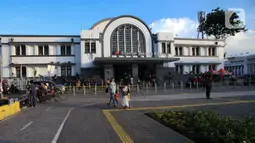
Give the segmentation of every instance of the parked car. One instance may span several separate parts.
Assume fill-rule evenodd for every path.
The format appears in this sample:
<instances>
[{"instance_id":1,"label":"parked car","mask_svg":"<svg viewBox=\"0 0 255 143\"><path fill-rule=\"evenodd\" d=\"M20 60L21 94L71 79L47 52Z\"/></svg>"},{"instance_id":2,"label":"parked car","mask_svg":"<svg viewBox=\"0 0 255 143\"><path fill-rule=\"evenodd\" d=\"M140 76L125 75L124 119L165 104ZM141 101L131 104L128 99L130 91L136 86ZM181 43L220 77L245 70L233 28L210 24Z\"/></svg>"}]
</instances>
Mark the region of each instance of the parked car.
<instances>
[{"instance_id":1,"label":"parked car","mask_svg":"<svg viewBox=\"0 0 255 143\"><path fill-rule=\"evenodd\" d=\"M47 85L48 83L49 86L52 85L56 88L62 93L60 94L64 94L66 92L66 88L65 85L59 84L57 84L53 81L47 80L49 81L36 81L35 84L40 85L42 83L46 84Z\"/></svg>"}]
</instances>

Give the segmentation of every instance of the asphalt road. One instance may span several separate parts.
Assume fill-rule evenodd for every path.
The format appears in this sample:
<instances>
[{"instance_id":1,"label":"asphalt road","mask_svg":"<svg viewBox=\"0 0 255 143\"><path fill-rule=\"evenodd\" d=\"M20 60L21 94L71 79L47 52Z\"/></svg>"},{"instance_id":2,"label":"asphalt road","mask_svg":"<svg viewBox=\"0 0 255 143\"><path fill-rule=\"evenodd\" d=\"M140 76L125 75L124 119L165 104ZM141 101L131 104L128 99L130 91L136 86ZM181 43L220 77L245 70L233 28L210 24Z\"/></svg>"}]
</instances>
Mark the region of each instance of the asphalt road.
<instances>
[{"instance_id":1,"label":"asphalt road","mask_svg":"<svg viewBox=\"0 0 255 143\"><path fill-rule=\"evenodd\" d=\"M161 106L160 110L166 110L165 108L176 107L170 110L187 110L204 109L216 111L224 115L231 116L242 120L245 116L252 115L255 119L255 111L253 110L255 107L255 95L253 96L246 96L222 98L207 100L203 98L196 99L176 100L154 101L146 101L132 102L133 109L126 111L121 109L111 108L106 105L107 99L102 99L78 97L71 97L64 101L60 102L49 102L39 105L39 107L28 109L18 114L3 121L0 121L0 142L21 143L56 143L82 143L86 142L91 143L109 143L118 143L125 137L130 137L129 142L133 142L138 143L143 142L150 143L154 142L169 143L169 141L173 142L188 143L191 141L157 122L143 114L155 110L152 108ZM102 110L109 111L111 114L112 118L110 119L105 116ZM200 105L202 106L184 108L178 107L182 105ZM202 105L216 103L219 105L203 106ZM237 102L232 104L224 105L227 102ZM245 103L237 103L241 101L252 101ZM120 132L116 132L117 129Z\"/></svg>"}]
</instances>

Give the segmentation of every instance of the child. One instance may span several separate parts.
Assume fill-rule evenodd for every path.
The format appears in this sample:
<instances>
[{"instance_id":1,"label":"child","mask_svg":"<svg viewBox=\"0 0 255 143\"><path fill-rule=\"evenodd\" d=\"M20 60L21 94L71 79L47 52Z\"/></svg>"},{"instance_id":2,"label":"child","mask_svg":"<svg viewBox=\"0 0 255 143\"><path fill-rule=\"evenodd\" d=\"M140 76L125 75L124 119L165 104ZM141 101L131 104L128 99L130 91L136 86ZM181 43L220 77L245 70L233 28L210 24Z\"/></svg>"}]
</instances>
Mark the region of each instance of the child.
<instances>
[{"instance_id":1,"label":"child","mask_svg":"<svg viewBox=\"0 0 255 143\"><path fill-rule=\"evenodd\" d=\"M119 105L118 96L118 91L116 89L116 93L114 95L114 100L116 101L116 105Z\"/></svg>"}]
</instances>

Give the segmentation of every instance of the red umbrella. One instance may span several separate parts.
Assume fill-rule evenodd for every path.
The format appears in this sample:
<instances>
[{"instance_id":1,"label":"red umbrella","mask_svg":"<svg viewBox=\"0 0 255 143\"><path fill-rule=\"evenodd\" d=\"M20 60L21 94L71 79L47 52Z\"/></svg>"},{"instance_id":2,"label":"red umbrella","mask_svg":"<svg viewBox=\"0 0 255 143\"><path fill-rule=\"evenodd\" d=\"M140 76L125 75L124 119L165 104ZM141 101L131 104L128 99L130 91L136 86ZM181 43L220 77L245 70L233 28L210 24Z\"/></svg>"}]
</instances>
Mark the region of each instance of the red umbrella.
<instances>
[{"instance_id":1,"label":"red umbrella","mask_svg":"<svg viewBox=\"0 0 255 143\"><path fill-rule=\"evenodd\" d=\"M225 71L225 70L221 68L221 69L217 71L220 73L224 73Z\"/></svg>"}]
</instances>

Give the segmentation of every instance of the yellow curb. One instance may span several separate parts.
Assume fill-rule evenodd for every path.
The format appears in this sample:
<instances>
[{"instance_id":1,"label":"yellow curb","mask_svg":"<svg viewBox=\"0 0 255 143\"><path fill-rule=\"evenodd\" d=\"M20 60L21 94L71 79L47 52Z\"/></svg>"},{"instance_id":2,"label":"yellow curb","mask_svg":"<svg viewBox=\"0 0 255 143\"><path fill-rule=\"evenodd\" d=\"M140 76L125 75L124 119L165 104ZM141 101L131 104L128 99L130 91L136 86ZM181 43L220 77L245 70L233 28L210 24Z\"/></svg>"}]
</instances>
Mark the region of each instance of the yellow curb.
<instances>
[{"instance_id":1,"label":"yellow curb","mask_svg":"<svg viewBox=\"0 0 255 143\"><path fill-rule=\"evenodd\" d=\"M122 143L134 143L134 142L131 138L124 130L121 126L112 115L109 111L103 110L103 112L105 116L113 128L116 133L119 137Z\"/></svg>"},{"instance_id":2,"label":"yellow curb","mask_svg":"<svg viewBox=\"0 0 255 143\"><path fill-rule=\"evenodd\" d=\"M233 100L235 101L224 102L208 103L193 104L179 105L165 106L149 107L140 107L136 108L122 109L110 109L105 111L109 111L111 112L124 111L130 111L145 110L149 110L164 109L181 108L193 107L208 106L225 105L235 104L250 103L255 103L255 100L249 100L251 101L243 100L244 101L237 100Z\"/></svg>"}]
</instances>

